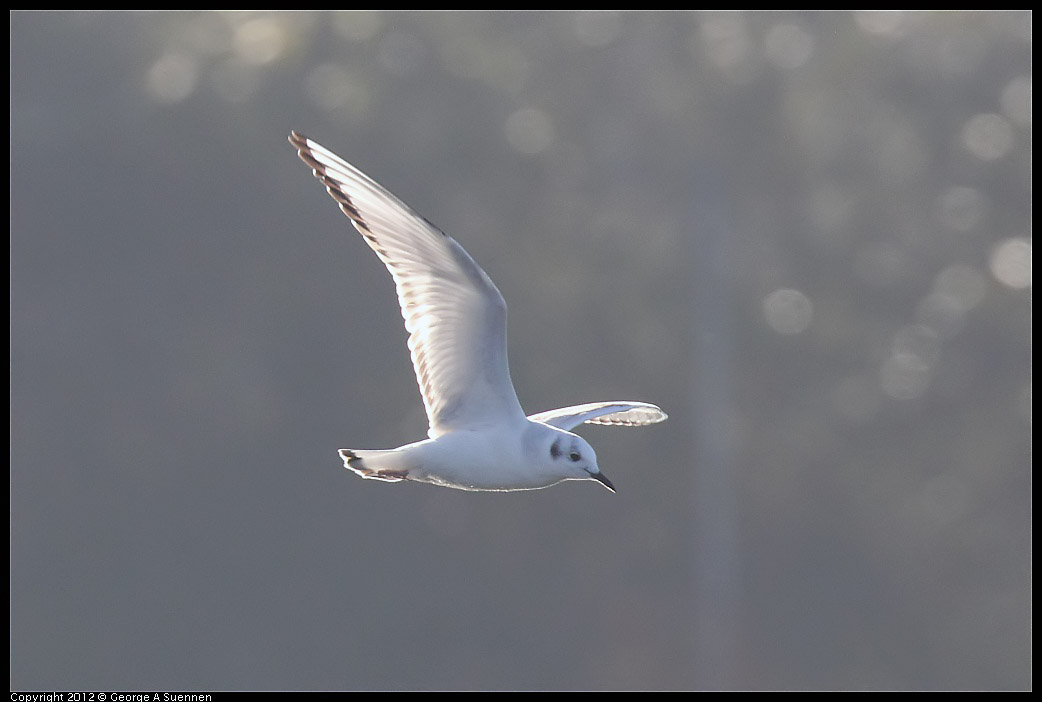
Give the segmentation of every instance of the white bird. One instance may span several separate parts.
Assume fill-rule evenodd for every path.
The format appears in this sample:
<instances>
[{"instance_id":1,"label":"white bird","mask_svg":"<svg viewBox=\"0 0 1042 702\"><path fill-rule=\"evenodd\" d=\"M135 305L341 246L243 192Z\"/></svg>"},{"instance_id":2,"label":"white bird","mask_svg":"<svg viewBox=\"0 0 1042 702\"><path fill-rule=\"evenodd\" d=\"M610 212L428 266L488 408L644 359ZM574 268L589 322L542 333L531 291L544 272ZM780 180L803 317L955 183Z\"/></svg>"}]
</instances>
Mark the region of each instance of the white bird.
<instances>
[{"instance_id":1,"label":"white bird","mask_svg":"<svg viewBox=\"0 0 1042 702\"><path fill-rule=\"evenodd\" d=\"M389 450L338 450L346 467L364 478L393 482L412 480L466 490L512 491L548 487L565 480L596 480L614 493L614 485L600 472L595 452L585 440L569 431L582 423L639 426L661 422L668 417L657 405L631 401L590 403L525 416L509 376L506 342L506 303L494 284L459 244L416 213L386 189L321 145L293 131L288 139L392 275L409 338L408 345L429 422L428 439Z\"/></svg>"}]
</instances>

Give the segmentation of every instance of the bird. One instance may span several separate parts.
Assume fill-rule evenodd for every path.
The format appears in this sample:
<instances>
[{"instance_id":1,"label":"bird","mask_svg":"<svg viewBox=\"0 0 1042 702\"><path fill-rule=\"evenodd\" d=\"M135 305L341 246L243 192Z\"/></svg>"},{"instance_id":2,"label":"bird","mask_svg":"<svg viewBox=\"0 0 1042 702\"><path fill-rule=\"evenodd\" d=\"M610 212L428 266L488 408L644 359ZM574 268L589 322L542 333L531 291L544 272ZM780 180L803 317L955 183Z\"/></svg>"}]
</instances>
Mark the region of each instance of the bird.
<instances>
[{"instance_id":1,"label":"bird","mask_svg":"<svg viewBox=\"0 0 1042 702\"><path fill-rule=\"evenodd\" d=\"M613 426L644 426L667 420L666 412L654 404L632 401L594 402L526 415L518 399L509 374L507 351L507 308L503 297L486 273L459 244L370 177L318 143L293 130L288 141L392 275L406 329L410 354L429 424L428 438L395 448L382 450L338 449L345 467L362 478L390 482L414 481L469 491L514 491L544 488L570 480L593 480L615 493L614 484L601 472L593 447L570 430L584 423Z\"/></svg>"}]
</instances>

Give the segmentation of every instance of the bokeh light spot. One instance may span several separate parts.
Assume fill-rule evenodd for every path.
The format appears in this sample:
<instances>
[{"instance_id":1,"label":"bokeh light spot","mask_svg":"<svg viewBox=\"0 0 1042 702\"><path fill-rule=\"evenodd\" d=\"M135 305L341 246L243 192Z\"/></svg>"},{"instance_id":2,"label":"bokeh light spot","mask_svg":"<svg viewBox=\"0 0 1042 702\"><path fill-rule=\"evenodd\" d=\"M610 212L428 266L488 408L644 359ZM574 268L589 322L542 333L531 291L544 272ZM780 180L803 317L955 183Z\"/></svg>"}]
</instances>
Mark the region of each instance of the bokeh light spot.
<instances>
[{"instance_id":1,"label":"bokeh light spot","mask_svg":"<svg viewBox=\"0 0 1042 702\"><path fill-rule=\"evenodd\" d=\"M996 160L1006 155L1013 146L1013 132L1009 121L1001 115L993 113L987 113L974 116L967 122L962 131L962 143L968 151L979 159L987 161Z\"/></svg>"},{"instance_id":2,"label":"bokeh light spot","mask_svg":"<svg viewBox=\"0 0 1042 702\"><path fill-rule=\"evenodd\" d=\"M554 133L552 122L546 113L536 108L522 108L511 114L506 121L505 130L507 139L511 146L520 153L529 154L536 154L542 151L553 141Z\"/></svg>"},{"instance_id":3,"label":"bokeh light spot","mask_svg":"<svg viewBox=\"0 0 1042 702\"><path fill-rule=\"evenodd\" d=\"M983 274L971 266L960 264L954 264L941 271L936 277L934 283L934 290L938 293L951 298L963 309L968 311L980 305L987 292L987 281Z\"/></svg>"},{"instance_id":4,"label":"bokeh light spot","mask_svg":"<svg viewBox=\"0 0 1042 702\"><path fill-rule=\"evenodd\" d=\"M1031 267L1031 243L1029 239L1023 238L1011 238L1001 242L993 249L990 260L990 269L995 278L1004 285L1016 289L1020 289L1030 287L1032 282Z\"/></svg>"},{"instance_id":5,"label":"bokeh light spot","mask_svg":"<svg viewBox=\"0 0 1042 702\"><path fill-rule=\"evenodd\" d=\"M1002 109L1006 116L1017 124L1026 127L1031 125L1032 119L1032 76L1021 76L1010 81L1002 91L1001 100Z\"/></svg>"},{"instance_id":6,"label":"bokeh light spot","mask_svg":"<svg viewBox=\"0 0 1042 702\"><path fill-rule=\"evenodd\" d=\"M771 328L782 334L797 334L806 330L810 325L813 319L813 306L810 298L798 290L787 288L782 288L771 293L763 300L763 308L766 319Z\"/></svg>"},{"instance_id":7,"label":"bokeh light spot","mask_svg":"<svg viewBox=\"0 0 1042 702\"><path fill-rule=\"evenodd\" d=\"M196 85L198 76L198 66L196 61L191 57L181 54L166 54L157 61L150 69L147 74L146 87L148 94L158 102L167 103L174 103L182 101L192 93Z\"/></svg>"},{"instance_id":8,"label":"bokeh light spot","mask_svg":"<svg viewBox=\"0 0 1042 702\"><path fill-rule=\"evenodd\" d=\"M246 63L259 64L269 63L279 58L285 50L286 38L283 28L277 16L264 16L252 19L242 23L235 28L234 44L237 55Z\"/></svg>"},{"instance_id":9,"label":"bokeh light spot","mask_svg":"<svg viewBox=\"0 0 1042 702\"><path fill-rule=\"evenodd\" d=\"M767 32L764 47L766 57L776 66L786 69L795 69L805 64L811 57L814 47L814 40L812 35L802 28L794 24L785 23L773 25Z\"/></svg>"},{"instance_id":10,"label":"bokeh light spot","mask_svg":"<svg viewBox=\"0 0 1042 702\"><path fill-rule=\"evenodd\" d=\"M306 78L306 92L313 103L326 110L333 111L350 106L357 112L364 111L368 101L366 94L350 70L342 65L331 63L323 63L310 70Z\"/></svg>"}]
</instances>

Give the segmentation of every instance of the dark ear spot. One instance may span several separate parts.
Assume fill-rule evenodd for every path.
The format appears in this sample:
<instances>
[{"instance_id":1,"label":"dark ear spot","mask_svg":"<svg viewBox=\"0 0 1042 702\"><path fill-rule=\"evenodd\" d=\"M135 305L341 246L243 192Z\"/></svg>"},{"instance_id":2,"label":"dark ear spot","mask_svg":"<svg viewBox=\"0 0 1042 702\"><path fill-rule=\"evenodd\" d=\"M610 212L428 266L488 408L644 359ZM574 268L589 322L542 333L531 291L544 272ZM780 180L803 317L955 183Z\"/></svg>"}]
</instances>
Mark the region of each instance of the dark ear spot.
<instances>
[{"instance_id":1,"label":"dark ear spot","mask_svg":"<svg viewBox=\"0 0 1042 702\"><path fill-rule=\"evenodd\" d=\"M560 443L561 439L556 439L553 443L550 448L550 454L553 459L558 459L561 455Z\"/></svg>"}]
</instances>

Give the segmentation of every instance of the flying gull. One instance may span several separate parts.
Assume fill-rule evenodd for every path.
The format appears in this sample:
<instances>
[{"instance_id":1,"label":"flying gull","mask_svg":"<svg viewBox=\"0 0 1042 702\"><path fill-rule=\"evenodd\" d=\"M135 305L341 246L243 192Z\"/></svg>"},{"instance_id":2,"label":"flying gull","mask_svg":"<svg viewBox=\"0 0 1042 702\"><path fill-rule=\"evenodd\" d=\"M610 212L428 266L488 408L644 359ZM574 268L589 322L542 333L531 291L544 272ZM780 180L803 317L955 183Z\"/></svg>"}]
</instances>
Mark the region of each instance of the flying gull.
<instances>
[{"instance_id":1,"label":"flying gull","mask_svg":"<svg viewBox=\"0 0 1042 702\"><path fill-rule=\"evenodd\" d=\"M506 342L506 304L497 287L461 246L372 179L324 147L294 131L288 139L392 275L409 338L407 343L429 422L428 439L387 450L339 449L345 466L363 478L394 482L412 480L465 490L508 491L545 488L566 480L595 480L614 493L614 486L599 468L593 448L570 430L583 423L618 426L641 426L664 421L668 416L656 405L635 401L595 402L525 416L509 376Z\"/></svg>"}]
</instances>

